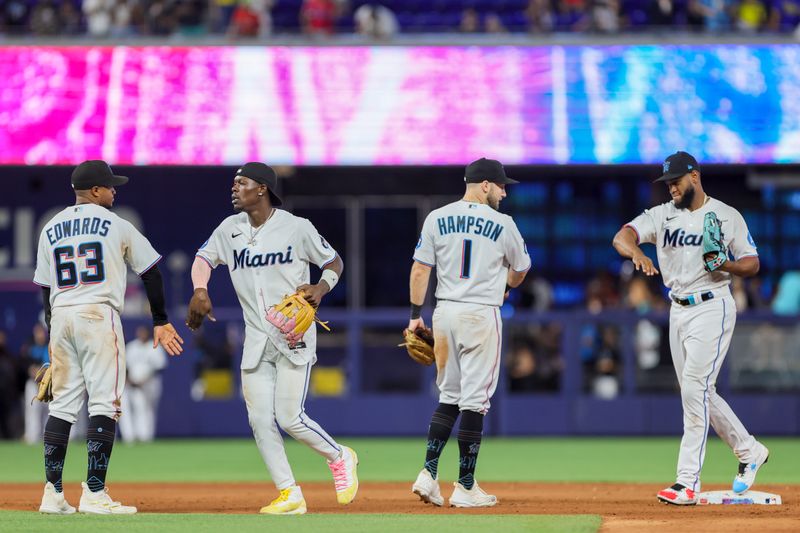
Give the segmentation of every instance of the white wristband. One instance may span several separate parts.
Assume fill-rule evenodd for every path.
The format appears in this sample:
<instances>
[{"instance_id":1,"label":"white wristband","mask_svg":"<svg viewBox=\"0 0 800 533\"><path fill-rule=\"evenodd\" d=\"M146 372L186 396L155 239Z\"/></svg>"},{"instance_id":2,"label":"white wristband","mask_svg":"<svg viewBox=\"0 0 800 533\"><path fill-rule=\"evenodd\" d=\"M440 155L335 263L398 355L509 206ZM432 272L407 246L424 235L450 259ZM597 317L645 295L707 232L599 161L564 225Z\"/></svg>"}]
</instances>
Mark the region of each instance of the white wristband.
<instances>
[{"instance_id":1,"label":"white wristband","mask_svg":"<svg viewBox=\"0 0 800 533\"><path fill-rule=\"evenodd\" d=\"M339 276L331 269L324 269L320 278L320 281L325 281L328 285L331 291L335 287L339 280Z\"/></svg>"}]
</instances>

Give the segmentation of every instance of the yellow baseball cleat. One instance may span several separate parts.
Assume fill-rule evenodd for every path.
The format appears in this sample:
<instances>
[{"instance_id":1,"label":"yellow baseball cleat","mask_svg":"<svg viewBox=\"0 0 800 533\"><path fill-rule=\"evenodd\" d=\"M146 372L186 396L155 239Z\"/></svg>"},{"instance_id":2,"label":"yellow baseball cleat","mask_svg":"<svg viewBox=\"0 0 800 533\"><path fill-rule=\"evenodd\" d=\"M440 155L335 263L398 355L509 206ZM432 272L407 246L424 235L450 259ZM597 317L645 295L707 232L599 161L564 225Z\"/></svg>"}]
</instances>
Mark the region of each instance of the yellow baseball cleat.
<instances>
[{"instance_id":1,"label":"yellow baseball cleat","mask_svg":"<svg viewBox=\"0 0 800 533\"><path fill-rule=\"evenodd\" d=\"M333 475L338 503L345 505L349 504L355 499L358 489L359 484L357 474L358 457L354 450L348 447L342 446L342 456L335 461L327 463Z\"/></svg>"},{"instance_id":2,"label":"yellow baseball cleat","mask_svg":"<svg viewBox=\"0 0 800 533\"><path fill-rule=\"evenodd\" d=\"M301 490L299 486L297 485L281 490L279 496L268 505L260 509L260 514L283 515L299 515L307 513L307 506Z\"/></svg>"}]
</instances>

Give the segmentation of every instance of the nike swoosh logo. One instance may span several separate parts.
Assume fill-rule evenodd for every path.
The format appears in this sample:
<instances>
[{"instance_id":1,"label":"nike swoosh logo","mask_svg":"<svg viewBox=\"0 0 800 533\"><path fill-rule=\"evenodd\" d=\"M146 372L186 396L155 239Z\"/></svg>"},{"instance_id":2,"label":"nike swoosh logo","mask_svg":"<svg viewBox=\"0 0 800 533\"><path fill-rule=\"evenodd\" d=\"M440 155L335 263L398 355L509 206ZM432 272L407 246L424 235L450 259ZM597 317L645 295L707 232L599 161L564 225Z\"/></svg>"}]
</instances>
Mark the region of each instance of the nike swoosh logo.
<instances>
[{"instance_id":1,"label":"nike swoosh logo","mask_svg":"<svg viewBox=\"0 0 800 533\"><path fill-rule=\"evenodd\" d=\"M676 218L677 218L677 216L673 216L671 217L667 217L666 220L668 222Z\"/></svg>"},{"instance_id":2,"label":"nike swoosh logo","mask_svg":"<svg viewBox=\"0 0 800 533\"><path fill-rule=\"evenodd\" d=\"M231 237L231 238L235 238L243 234L242 233L242 232L234 234L232 232Z\"/></svg>"}]
</instances>

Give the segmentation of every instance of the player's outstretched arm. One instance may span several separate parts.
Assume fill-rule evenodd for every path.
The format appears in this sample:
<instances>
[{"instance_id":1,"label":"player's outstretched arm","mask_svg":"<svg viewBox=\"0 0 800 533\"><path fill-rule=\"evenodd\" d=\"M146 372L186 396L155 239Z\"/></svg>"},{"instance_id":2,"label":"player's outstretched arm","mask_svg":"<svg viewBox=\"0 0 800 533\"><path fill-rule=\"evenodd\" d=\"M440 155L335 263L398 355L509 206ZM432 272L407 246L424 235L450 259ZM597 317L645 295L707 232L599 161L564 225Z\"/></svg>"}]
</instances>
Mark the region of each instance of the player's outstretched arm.
<instances>
[{"instance_id":1,"label":"player's outstretched arm","mask_svg":"<svg viewBox=\"0 0 800 533\"><path fill-rule=\"evenodd\" d=\"M194 289L194 293L189 304L185 324L192 330L199 328L206 316L212 321L216 321L212 311L212 304L207 291L207 287L211 274L211 267L203 260L197 257L193 263L191 273Z\"/></svg>"},{"instance_id":2,"label":"player's outstretched arm","mask_svg":"<svg viewBox=\"0 0 800 533\"><path fill-rule=\"evenodd\" d=\"M170 323L154 327L153 338L154 338L153 347L154 349L160 344L170 356L176 356L182 353L183 349L182 345L184 341Z\"/></svg>"},{"instance_id":3,"label":"player's outstretched arm","mask_svg":"<svg viewBox=\"0 0 800 533\"><path fill-rule=\"evenodd\" d=\"M625 226L618 231L613 240L613 245L617 252L624 257L631 259L636 270L641 271L648 276L651 276L659 274L651 259L647 257L638 245L636 232L628 226Z\"/></svg>"}]
</instances>

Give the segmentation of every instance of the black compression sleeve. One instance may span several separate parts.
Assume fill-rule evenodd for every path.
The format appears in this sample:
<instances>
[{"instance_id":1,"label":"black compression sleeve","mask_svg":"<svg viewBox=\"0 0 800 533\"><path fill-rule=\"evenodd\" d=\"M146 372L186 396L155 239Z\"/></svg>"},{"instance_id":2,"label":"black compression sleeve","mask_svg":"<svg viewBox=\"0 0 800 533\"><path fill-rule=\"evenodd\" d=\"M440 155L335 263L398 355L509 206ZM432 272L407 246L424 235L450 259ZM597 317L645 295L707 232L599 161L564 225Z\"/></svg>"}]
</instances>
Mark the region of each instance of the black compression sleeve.
<instances>
[{"instance_id":1,"label":"black compression sleeve","mask_svg":"<svg viewBox=\"0 0 800 533\"><path fill-rule=\"evenodd\" d=\"M144 273L141 276L152 313L154 327L164 325L168 323L168 318L165 309L165 300L163 282L159 267L155 265Z\"/></svg>"},{"instance_id":2,"label":"black compression sleeve","mask_svg":"<svg viewBox=\"0 0 800 533\"><path fill-rule=\"evenodd\" d=\"M51 312L50 295L51 291L50 287L42 286L42 297L44 313L45 323L49 332L50 329L51 317Z\"/></svg>"}]
</instances>

